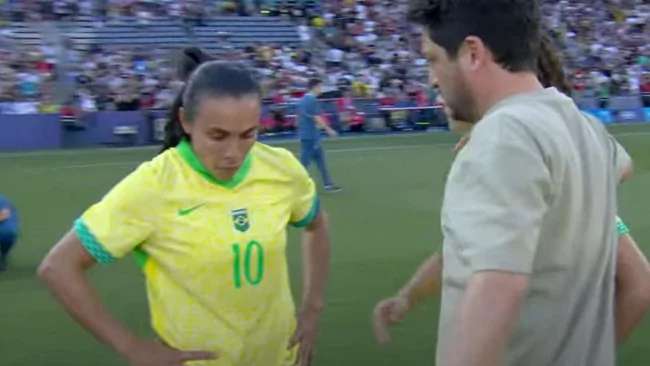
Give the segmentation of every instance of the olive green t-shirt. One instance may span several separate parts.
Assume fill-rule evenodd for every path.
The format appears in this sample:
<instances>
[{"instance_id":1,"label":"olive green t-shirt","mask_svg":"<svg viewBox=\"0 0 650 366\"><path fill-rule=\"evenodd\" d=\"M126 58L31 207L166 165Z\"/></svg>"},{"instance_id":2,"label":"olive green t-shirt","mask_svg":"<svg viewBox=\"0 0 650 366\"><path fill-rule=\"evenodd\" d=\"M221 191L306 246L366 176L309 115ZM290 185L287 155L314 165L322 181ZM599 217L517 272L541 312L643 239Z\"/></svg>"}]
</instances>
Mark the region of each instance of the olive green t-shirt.
<instances>
[{"instance_id":1,"label":"olive green t-shirt","mask_svg":"<svg viewBox=\"0 0 650 366\"><path fill-rule=\"evenodd\" d=\"M629 157L599 122L584 115L570 98L551 88L542 91L510 97L494 106L474 128L471 139L455 160L447 181L442 213L444 267L443 290L438 342L438 365L446 365L446 354L465 287L473 274L482 271L505 271L529 276L529 291L522 305L520 317L506 351L506 366L614 366L615 350L613 309L615 262L617 239L615 222L617 209L616 188L623 164L629 163Z\"/></svg>"}]
</instances>

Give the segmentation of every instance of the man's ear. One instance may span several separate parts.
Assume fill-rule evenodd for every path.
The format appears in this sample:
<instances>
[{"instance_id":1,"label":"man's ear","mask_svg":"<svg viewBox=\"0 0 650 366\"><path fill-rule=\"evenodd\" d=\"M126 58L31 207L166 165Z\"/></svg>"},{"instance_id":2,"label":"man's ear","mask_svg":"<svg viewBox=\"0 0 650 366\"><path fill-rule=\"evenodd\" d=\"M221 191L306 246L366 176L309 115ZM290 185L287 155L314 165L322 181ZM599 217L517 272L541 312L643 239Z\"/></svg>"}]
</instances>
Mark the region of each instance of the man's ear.
<instances>
[{"instance_id":1,"label":"man's ear","mask_svg":"<svg viewBox=\"0 0 650 366\"><path fill-rule=\"evenodd\" d=\"M458 52L458 56L463 67L470 71L476 71L485 65L492 57L492 55L490 51L479 37L473 36L467 36Z\"/></svg>"}]
</instances>

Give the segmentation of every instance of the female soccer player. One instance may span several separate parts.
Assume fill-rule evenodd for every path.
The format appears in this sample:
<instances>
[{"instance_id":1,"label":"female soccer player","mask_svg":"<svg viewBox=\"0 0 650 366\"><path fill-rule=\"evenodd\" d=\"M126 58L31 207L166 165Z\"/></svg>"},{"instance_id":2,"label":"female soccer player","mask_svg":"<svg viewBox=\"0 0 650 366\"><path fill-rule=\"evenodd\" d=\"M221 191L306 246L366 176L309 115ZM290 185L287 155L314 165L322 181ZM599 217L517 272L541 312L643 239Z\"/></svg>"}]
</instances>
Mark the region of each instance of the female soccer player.
<instances>
[{"instance_id":1,"label":"female soccer player","mask_svg":"<svg viewBox=\"0 0 650 366\"><path fill-rule=\"evenodd\" d=\"M618 241L616 283L616 336L619 343L625 340L639 323L650 305L650 264L621 219L617 218ZM390 342L389 326L401 322L412 308L427 298L441 293L443 261L439 254L434 254L423 263L405 286L395 296L380 301L374 309L373 322L376 339L381 343ZM571 89L565 77L562 66L550 39L546 36L542 38L541 51L538 60L538 76L543 85L555 87L569 96ZM454 148L454 152L459 152L469 140L472 124L460 121L452 121L452 130L464 134ZM630 178L632 174L631 161L625 150L619 149L619 175L621 182Z\"/></svg>"},{"instance_id":2,"label":"female soccer player","mask_svg":"<svg viewBox=\"0 0 650 366\"><path fill-rule=\"evenodd\" d=\"M174 145L152 160L143 164L119 183L98 203L89 208L45 258L39 269L39 275L70 314L94 335L124 357L131 366L183 365L187 360L198 366L231 366L309 364L317 332L318 320L324 304L324 291L329 263L329 237L325 215L320 208L314 184L300 163L290 152L255 142L261 111L259 86L249 70L237 64L212 61L199 66L187 83L178 112L181 137L166 139ZM107 312L87 280L86 271L96 263L110 263L134 252L145 275L152 325L161 341L140 340ZM306 227L304 239L304 282L303 301L297 324L289 284L286 256L286 226Z\"/></svg>"}]
</instances>

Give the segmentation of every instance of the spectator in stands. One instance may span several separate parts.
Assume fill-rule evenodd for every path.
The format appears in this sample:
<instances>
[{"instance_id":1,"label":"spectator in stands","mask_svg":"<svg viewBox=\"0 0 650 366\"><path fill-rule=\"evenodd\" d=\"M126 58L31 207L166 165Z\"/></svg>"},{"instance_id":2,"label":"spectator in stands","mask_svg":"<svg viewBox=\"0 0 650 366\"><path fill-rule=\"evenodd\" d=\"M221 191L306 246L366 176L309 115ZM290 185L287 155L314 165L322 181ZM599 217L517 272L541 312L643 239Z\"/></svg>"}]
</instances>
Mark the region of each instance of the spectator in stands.
<instances>
[{"instance_id":1,"label":"spectator in stands","mask_svg":"<svg viewBox=\"0 0 650 366\"><path fill-rule=\"evenodd\" d=\"M33 98L38 97L41 80L41 78L36 69L31 65L26 65L19 68L18 74L16 75L17 79L17 85L19 89L21 97L26 98Z\"/></svg>"},{"instance_id":2,"label":"spectator in stands","mask_svg":"<svg viewBox=\"0 0 650 366\"><path fill-rule=\"evenodd\" d=\"M650 108L650 72L648 72L644 74L642 78L642 82L640 86L640 90L642 97L642 101L645 108Z\"/></svg>"},{"instance_id":3,"label":"spectator in stands","mask_svg":"<svg viewBox=\"0 0 650 366\"><path fill-rule=\"evenodd\" d=\"M51 90L51 88L43 93L43 95L38 108L40 113L49 114L54 114L59 113L60 106L54 101Z\"/></svg>"},{"instance_id":4,"label":"spectator in stands","mask_svg":"<svg viewBox=\"0 0 650 366\"><path fill-rule=\"evenodd\" d=\"M90 92L90 91L84 88L77 92L77 96L79 103L79 107L81 111L85 113L94 112L98 110L96 102L94 96Z\"/></svg>"},{"instance_id":5,"label":"spectator in stands","mask_svg":"<svg viewBox=\"0 0 650 366\"><path fill-rule=\"evenodd\" d=\"M379 80L397 77L404 81L420 79L426 74L426 64L418 50L419 36L403 21L406 1L353 1L325 0L315 5L320 8L318 12L289 4L270 6L274 12L295 17L303 12L305 19L297 19L297 28L304 42L301 53L292 48L261 43L244 53L226 46L225 59L247 60L263 74L262 83L270 85L277 80L286 79L286 87L304 88L307 78L324 71L326 65L336 69L328 70L323 92L334 92L343 84L352 86L356 96L378 97ZM640 93L643 72L650 72L650 46L647 41L650 5L636 1L618 1L601 8L586 0L558 1L544 0L543 4L545 17L554 34L554 40L564 51L568 71L572 78L575 95L600 98L605 107L610 95ZM43 80L51 74L62 72L70 65L85 65L73 77L79 76L94 96L99 108L104 104L100 86L109 82L111 92L119 94L120 75L134 73L145 75L143 93L164 96L156 99L156 104L164 104L166 87L161 81L165 76L165 61L148 48L138 59L131 52L103 50L84 53L67 40L63 54L57 58L57 46L43 45L38 51L12 52L3 57L4 41L0 39L0 98L7 98L7 89L17 88L18 95L12 95L11 101L23 101L35 97L22 95L20 86L33 90L35 76L30 76L26 80L9 80L18 72L33 71ZM199 16L206 18L222 11L196 0L184 2L166 0L162 2L108 0L96 5L92 0L58 0L54 2L13 1L6 3L16 18L44 19L61 18L68 20L80 15L91 15L100 20L102 12L112 21L133 15L146 24L154 15L178 19L183 16L193 21ZM101 62L111 66L111 72L104 74L99 71ZM237 3L228 0L232 12L235 16ZM216 44L226 45L221 38ZM290 77L282 76L286 70ZM314 71L310 76L306 70Z\"/></svg>"},{"instance_id":6,"label":"spectator in stands","mask_svg":"<svg viewBox=\"0 0 650 366\"><path fill-rule=\"evenodd\" d=\"M359 111L355 105L352 91L349 88L342 90L342 97L337 100L337 110L340 117L340 121L347 130L354 132L360 132L364 131L364 127L365 119L363 114Z\"/></svg>"},{"instance_id":7,"label":"spectator in stands","mask_svg":"<svg viewBox=\"0 0 650 366\"><path fill-rule=\"evenodd\" d=\"M121 111L132 111L136 110L140 108L140 96L138 90L138 86L137 82L131 80L123 85L118 92L115 100L116 110Z\"/></svg>"}]
</instances>

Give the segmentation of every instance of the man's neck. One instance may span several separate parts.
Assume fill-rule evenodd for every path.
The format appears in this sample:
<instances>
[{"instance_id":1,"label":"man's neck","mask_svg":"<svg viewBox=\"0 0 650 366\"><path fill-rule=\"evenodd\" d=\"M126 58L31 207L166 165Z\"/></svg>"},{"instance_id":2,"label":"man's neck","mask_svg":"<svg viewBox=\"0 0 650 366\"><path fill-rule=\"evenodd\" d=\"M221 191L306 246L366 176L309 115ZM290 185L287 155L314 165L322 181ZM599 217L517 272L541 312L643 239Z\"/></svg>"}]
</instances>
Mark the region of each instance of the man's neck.
<instances>
[{"instance_id":1,"label":"man's neck","mask_svg":"<svg viewBox=\"0 0 650 366\"><path fill-rule=\"evenodd\" d=\"M488 82L489 87L485 88L482 92L482 94L477 96L477 109L481 118L493 107L500 102L515 95L530 93L545 89L535 75L535 74L527 72L517 73L504 72L499 75Z\"/></svg>"}]
</instances>

